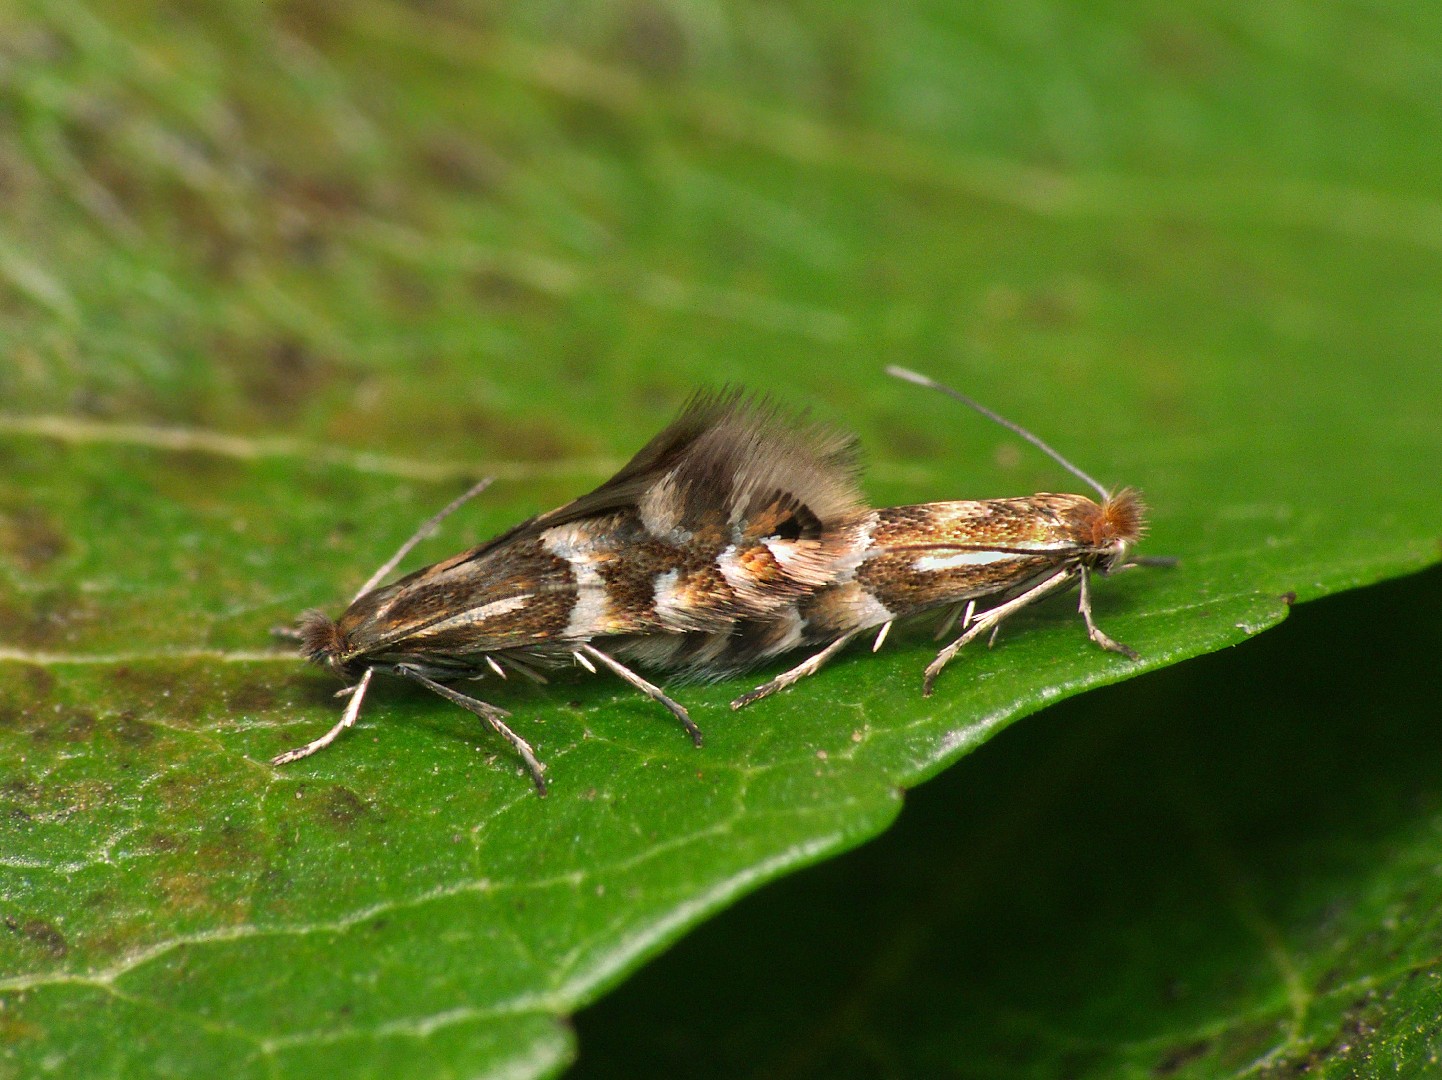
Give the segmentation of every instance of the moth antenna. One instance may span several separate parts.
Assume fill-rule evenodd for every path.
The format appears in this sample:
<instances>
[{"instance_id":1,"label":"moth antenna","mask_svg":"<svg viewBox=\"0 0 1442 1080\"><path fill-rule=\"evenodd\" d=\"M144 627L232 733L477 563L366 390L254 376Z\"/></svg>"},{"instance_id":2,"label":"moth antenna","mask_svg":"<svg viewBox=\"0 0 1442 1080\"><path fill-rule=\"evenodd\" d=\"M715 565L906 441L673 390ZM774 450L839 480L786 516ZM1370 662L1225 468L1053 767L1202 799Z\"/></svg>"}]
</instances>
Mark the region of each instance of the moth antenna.
<instances>
[{"instance_id":1,"label":"moth antenna","mask_svg":"<svg viewBox=\"0 0 1442 1080\"><path fill-rule=\"evenodd\" d=\"M896 365L888 365L885 370L891 376L939 391L968 406L994 422L1013 432L1044 452L1069 472L1090 486L1099 493L1104 503L1111 499L1112 493L1098 481L1075 465L1038 436L966 395L926 376Z\"/></svg>"},{"instance_id":2,"label":"moth antenna","mask_svg":"<svg viewBox=\"0 0 1442 1080\"><path fill-rule=\"evenodd\" d=\"M468 501L486 489L494 481L494 477L487 477L456 498L422 525L367 581L360 589L352 600L352 604L371 591L404 559L417 544L431 535L444 519L457 510Z\"/></svg>"}]
</instances>

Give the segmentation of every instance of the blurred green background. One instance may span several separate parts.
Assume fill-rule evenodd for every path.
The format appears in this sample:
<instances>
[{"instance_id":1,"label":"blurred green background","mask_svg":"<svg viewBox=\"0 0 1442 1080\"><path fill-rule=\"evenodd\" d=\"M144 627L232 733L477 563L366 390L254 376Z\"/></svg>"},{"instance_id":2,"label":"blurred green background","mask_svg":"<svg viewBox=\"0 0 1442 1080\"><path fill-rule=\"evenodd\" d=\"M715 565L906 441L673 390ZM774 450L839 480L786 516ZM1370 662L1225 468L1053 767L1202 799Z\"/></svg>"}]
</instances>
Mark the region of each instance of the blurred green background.
<instances>
[{"instance_id":1,"label":"blurred green background","mask_svg":"<svg viewBox=\"0 0 1442 1080\"><path fill-rule=\"evenodd\" d=\"M578 1058L577 1075L1141 1077L1426 1075L1442 1050L1437 884L1442 828L1435 762L1438 572L1441 553L1442 8L1395 3L461 3L22 3L0 7L0 816L0 1075L555 1075ZM786 696L734 717L724 707L747 680L682 691L709 738L701 753L615 683L564 677L545 690L486 686L551 765L552 797L538 801L497 746L440 701L386 685L352 736L296 769L263 762L334 721L333 681L271 648L266 631L312 605L333 611L418 522L481 474L500 481L415 557L435 560L600 482L700 384L740 382L858 431L877 503L1018 494L1072 484L1049 463L948 402L883 378L886 362L932 372L1029 425L1106 482L1140 485L1153 508L1150 548L1183 564L1104 583L1097 618L1144 655L1137 667L1090 647L1065 601L1026 614L997 645L959 658L926 702L916 690L932 647L924 630L851 655ZM759 892L605 999L636 967L744 893L884 832L909 789L1048 703L1185 659L1190 663L1078 700L1020 727L912 796L897 828L858 852ZM1283 621L1289 625L1232 653L1193 661Z\"/></svg>"}]
</instances>

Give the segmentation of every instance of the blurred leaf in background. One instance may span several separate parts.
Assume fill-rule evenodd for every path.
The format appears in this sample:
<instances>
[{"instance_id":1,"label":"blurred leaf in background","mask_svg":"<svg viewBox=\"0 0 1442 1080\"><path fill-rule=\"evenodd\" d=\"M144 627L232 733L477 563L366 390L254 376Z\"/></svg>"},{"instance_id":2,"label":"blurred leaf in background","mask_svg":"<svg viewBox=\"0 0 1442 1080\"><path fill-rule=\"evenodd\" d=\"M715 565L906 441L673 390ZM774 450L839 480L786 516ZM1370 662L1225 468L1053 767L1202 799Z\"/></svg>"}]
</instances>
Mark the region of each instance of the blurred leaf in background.
<instances>
[{"instance_id":1,"label":"blurred leaf in background","mask_svg":"<svg viewBox=\"0 0 1442 1080\"><path fill-rule=\"evenodd\" d=\"M884 831L912 788L1025 714L1081 691L1243 641L1302 603L1438 562L1442 307L1442 11L1401 5L695 4L106 3L36 0L0 10L0 807L0 1068L10 1074L549 1075L579 1052L563 1020L736 896ZM1292 636L1116 689L989 747L878 845L756 899L580 1024L583 1070L689 1053L763 1075L1115 1075L1418 1074L1437 1053L1436 788L1426 777L1436 697L1435 574L1319 605ZM1183 563L1106 582L1096 601L1102 626L1144 654L1136 666L1091 647L1065 601L1027 612L996 645L960 656L929 700L917 688L932 647L923 628L846 656L790 693L734 715L724 705L747 681L679 690L709 738L697 752L652 705L608 680L564 676L546 688L486 685L551 765L552 796L537 800L511 758L467 716L403 687L380 685L359 728L322 755L279 771L264 762L335 721L334 681L268 644L267 630L313 605L333 612L418 522L481 474L500 481L415 556L437 559L597 484L699 384L740 382L858 430L877 503L1029 493L1071 484L1052 464L949 402L880 376L889 361L928 371L1029 425L1107 483L1136 483L1154 506L1150 547ZM720 1050L673 1010L700 963ZM755 971L795 956L758 991Z\"/></svg>"}]
</instances>

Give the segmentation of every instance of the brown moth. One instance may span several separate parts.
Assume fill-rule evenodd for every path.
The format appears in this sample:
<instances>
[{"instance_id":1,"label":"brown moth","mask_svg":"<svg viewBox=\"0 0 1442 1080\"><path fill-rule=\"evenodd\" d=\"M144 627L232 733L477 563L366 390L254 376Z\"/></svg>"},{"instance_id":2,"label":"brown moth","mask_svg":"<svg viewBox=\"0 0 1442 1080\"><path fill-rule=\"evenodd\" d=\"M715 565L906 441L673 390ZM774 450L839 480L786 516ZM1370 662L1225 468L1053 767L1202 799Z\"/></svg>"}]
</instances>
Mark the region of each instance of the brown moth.
<instances>
[{"instance_id":1,"label":"brown moth","mask_svg":"<svg viewBox=\"0 0 1442 1080\"><path fill-rule=\"evenodd\" d=\"M1081 495L1046 493L1017 498L939 502L865 511L841 526L858 541L833 581L771 616L768 623L773 639L779 624L791 628L786 647L824 646L803 662L731 702L736 710L794 683L817 670L858 635L879 627L872 651L879 649L895 621L936 609L952 609L936 637L945 636L960 615L963 632L937 655L925 671L923 693L929 696L943 667L968 643L989 630L994 637L1005 618L1050 594L1079 585L1079 609L1092 642L1136 661L1136 652L1105 634L1092 619L1091 580L1134 565L1171 563L1165 559L1130 559L1130 549L1145 533L1145 506L1132 488L1113 492L1076 467L1038 437L960 393L905 368L888 367L888 374L946 393L1031 442L1096 491L1101 501ZM976 604L991 597L999 602L978 614Z\"/></svg>"},{"instance_id":2,"label":"brown moth","mask_svg":"<svg viewBox=\"0 0 1442 1080\"><path fill-rule=\"evenodd\" d=\"M542 795L544 769L529 744L503 721L510 713L446 684L514 670L540 679L538 669L574 662L592 672L606 668L671 711L699 746L701 735L684 707L626 665L623 660L704 677L733 666L724 656L734 632L745 624L767 625L778 612L832 581L856 547L862 521L854 441L839 430L782 413L771 403L731 392L697 394L676 419L601 487L555 510L530 519L482 545L376 588L418 541L486 484L479 484L431 519L368 581L337 621L315 610L304 615L295 635L306 657L352 682L344 714L330 730L308 744L274 757L273 765L295 761L322 749L355 723L371 680L377 671L410 679L479 716L514 747Z\"/></svg>"}]
</instances>

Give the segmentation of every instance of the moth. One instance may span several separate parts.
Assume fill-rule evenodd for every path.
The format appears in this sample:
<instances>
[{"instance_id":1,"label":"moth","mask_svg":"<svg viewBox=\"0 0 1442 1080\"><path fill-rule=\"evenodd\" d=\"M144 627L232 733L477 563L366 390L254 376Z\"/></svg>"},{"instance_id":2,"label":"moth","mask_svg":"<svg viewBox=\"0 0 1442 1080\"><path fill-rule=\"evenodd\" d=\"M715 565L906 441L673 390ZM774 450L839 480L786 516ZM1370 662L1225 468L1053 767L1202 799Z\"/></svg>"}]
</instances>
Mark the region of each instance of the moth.
<instances>
[{"instance_id":1,"label":"moth","mask_svg":"<svg viewBox=\"0 0 1442 1080\"><path fill-rule=\"evenodd\" d=\"M516 672L544 680L542 670L572 662L594 673L602 666L669 710L699 746L702 735L683 706L626 664L628 660L698 678L733 670L766 649L746 649L745 641L770 641L779 613L832 582L855 555L865 517L857 485L857 454L852 436L736 390L695 395L679 416L602 486L557 509L538 515L467 551L380 586L411 549L488 482L478 484L424 524L366 583L338 619L310 610L293 633L306 657L347 680L347 704L339 721L321 737L272 759L277 766L317 753L354 724L376 673L408 678L478 716L516 750L541 795L545 793L544 767L528 742L506 724L508 711L458 690L451 683Z\"/></svg>"},{"instance_id":2,"label":"moth","mask_svg":"<svg viewBox=\"0 0 1442 1080\"><path fill-rule=\"evenodd\" d=\"M1138 660L1138 653L1102 632L1092 613L1092 579L1137 565L1172 565L1174 559L1130 557L1131 549L1146 532L1145 505L1135 489L1110 490L1071 463L1040 438L961 393L907 369L890 366L887 374L945 393L1027 440L1097 492L1099 501L1084 495L1045 493L1016 498L936 502L863 511L843 526L854 546L834 579L769 616L774 638L777 623L791 627L787 647L822 646L804 661L731 702L733 710L742 708L812 674L859 635L876 628L873 652L879 650L895 622L938 609L950 609L936 637L944 637L960 617L962 631L924 670L923 695L929 696L941 671L964 646L986 632L994 638L1004 620L1046 596L1078 586L1080 610L1090 639L1102 648ZM978 613L977 603L992 599L996 604Z\"/></svg>"}]
</instances>

